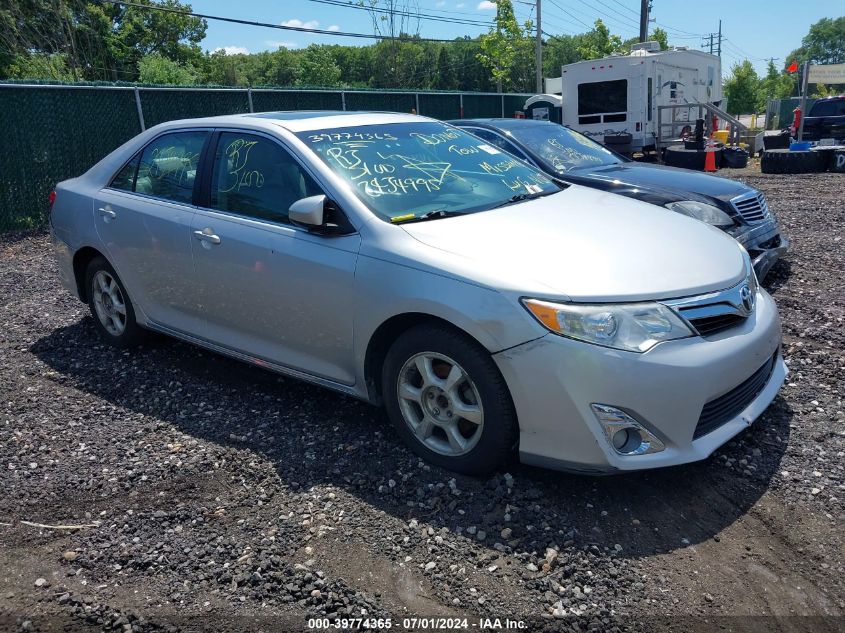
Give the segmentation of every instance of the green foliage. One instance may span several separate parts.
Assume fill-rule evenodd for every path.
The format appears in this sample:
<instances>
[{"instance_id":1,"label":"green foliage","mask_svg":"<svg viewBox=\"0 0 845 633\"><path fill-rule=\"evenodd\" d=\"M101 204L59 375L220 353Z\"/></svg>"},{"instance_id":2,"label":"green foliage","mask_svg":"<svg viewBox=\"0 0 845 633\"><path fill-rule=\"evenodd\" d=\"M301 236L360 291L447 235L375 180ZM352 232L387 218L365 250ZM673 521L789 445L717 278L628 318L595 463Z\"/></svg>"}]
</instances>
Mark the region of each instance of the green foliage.
<instances>
[{"instance_id":1,"label":"green foliage","mask_svg":"<svg viewBox=\"0 0 845 633\"><path fill-rule=\"evenodd\" d=\"M25 55L19 55L13 58L8 68L9 77L17 79L47 79L65 81L72 81L76 78L74 74L68 67L65 55L60 53L49 54L45 53L36 53Z\"/></svg>"},{"instance_id":2,"label":"green foliage","mask_svg":"<svg viewBox=\"0 0 845 633\"><path fill-rule=\"evenodd\" d=\"M524 27L519 24L516 18L511 0L499 0L496 4L496 13L495 24L488 33L483 35L479 38L481 51L478 55L478 59L491 73L498 86L502 88L510 88L512 83L512 74L520 52L520 46L530 35L531 23L527 22Z\"/></svg>"},{"instance_id":3,"label":"green foliage","mask_svg":"<svg viewBox=\"0 0 845 633\"><path fill-rule=\"evenodd\" d=\"M745 60L741 63L734 65L731 70L731 75L724 83L724 92L727 99L727 110L729 114L745 114L755 112L759 104L760 79L750 61Z\"/></svg>"},{"instance_id":4,"label":"green foliage","mask_svg":"<svg viewBox=\"0 0 845 633\"><path fill-rule=\"evenodd\" d=\"M791 75L778 70L773 61L770 60L767 67L767 75L760 81L758 93L757 111L761 111L765 110L768 100L786 98L792 95L795 90L796 84L796 79Z\"/></svg>"},{"instance_id":5,"label":"green foliage","mask_svg":"<svg viewBox=\"0 0 845 633\"><path fill-rule=\"evenodd\" d=\"M304 52L299 61L300 73L297 81L297 85L324 86L334 86L339 84L341 76L341 70L335 62L329 47L311 44Z\"/></svg>"},{"instance_id":6,"label":"green foliage","mask_svg":"<svg viewBox=\"0 0 845 633\"><path fill-rule=\"evenodd\" d=\"M138 62L146 55L157 53L179 63L197 62L203 55L198 43L205 37L206 25L204 20L184 15L148 10L140 7L78 0L4 0L0 12L0 78L11 76L11 61L23 55L63 55L67 67L76 78L90 80L135 80L138 76ZM190 10L190 6L174 0L162 0L156 4L180 10ZM151 5L153 0L136 0L136 4Z\"/></svg>"},{"instance_id":7,"label":"green foliage","mask_svg":"<svg viewBox=\"0 0 845 633\"><path fill-rule=\"evenodd\" d=\"M198 74L195 68L190 64L181 64L165 57L158 53L154 53L145 56L138 62L139 78L140 83L180 85L192 85L197 83Z\"/></svg>"},{"instance_id":8,"label":"green foliage","mask_svg":"<svg viewBox=\"0 0 845 633\"><path fill-rule=\"evenodd\" d=\"M603 23L601 19L597 19L593 29L585 34L582 42L577 49L579 54L582 59L595 59L605 57L617 52L623 51L623 40L617 35L611 34L607 26Z\"/></svg>"},{"instance_id":9,"label":"green foliage","mask_svg":"<svg viewBox=\"0 0 845 633\"><path fill-rule=\"evenodd\" d=\"M661 50L669 50L668 33L663 29L657 26L652 32L649 37L649 40L659 42Z\"/></svg>"},{"instance_id":10,"label":"green foliage","mask_svg":"<svg viewBox=\"0 0 845 633\"><path fill-rule=\"evenodd\" d=\"M811 26L809 32L802 40L801 50L803 54L802 61L807 60L819 64L832 64L845 63L845 17L834 18L823 18Z\"/></svg>"}]
</instances>

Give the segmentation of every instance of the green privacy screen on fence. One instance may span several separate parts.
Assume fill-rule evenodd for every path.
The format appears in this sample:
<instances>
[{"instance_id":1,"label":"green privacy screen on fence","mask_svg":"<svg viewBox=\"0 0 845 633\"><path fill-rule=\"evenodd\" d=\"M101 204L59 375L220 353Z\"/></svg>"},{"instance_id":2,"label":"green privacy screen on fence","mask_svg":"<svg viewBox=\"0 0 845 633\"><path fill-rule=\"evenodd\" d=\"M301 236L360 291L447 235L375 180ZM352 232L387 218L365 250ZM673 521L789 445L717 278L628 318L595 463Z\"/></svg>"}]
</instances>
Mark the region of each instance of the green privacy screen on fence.
<instances>
[{"instance_id":1,"label":"green privacy screen on fence","mask_svg":"<svg viewBox=\"0 0 845 633\"><path fill-rule=\"evenodd\" d=\"M126 85L38 85L0 82L0 135L6 148L0 155L0 233L44 226L49 195L57 182L80 175L108 153L146 128L168 120L225 114L282 110L366 110L410 112L441 119L512 116L519 111L529 95L474 93L315 90L134 87Z\"/></svg>"}]
</instances>

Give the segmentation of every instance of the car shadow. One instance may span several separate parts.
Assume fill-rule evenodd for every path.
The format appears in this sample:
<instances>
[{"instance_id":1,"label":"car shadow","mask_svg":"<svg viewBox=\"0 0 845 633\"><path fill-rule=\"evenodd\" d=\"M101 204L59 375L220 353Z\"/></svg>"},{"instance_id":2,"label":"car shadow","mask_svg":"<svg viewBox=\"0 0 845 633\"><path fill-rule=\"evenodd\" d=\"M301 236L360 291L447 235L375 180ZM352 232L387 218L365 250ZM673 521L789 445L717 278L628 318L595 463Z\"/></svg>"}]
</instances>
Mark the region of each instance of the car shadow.
<instances>
[{"instance_id":1,"label":"car shadow","mask_svg":"<svg viewBox=\"0 0 845 633\"><path fill-rule=\"evenodd\" d=\"M155 336L131 354L97 343L93 320L87 318L49 333L30 347L33 354L74 386L123 409L166 423L201 440L248 449L272 463L283 484L295 491L326 483L346 491L364 503L409 522L413 518L460 533L470 525L491 535L482 544L493 549L505 527L521 540L519 550L543 552L550 543L594 545L633 558L667 552L712 538L747 512L768 488L787 446L792 410L779 396L761 418L708 460L694 464L648 472L600 477L579 476L512 464L507 471L484 478L463 477L423 463L401 443L381 410L349 397L238 362L164 337ZM167 399L178 383L189 396ZM189 411L201 403L214 403L194 415Z\"/></svg>"},{"instance_id":2,"label":"car shadow","mask_svg":"<svg viewBox=\"0 0 845 633\"><path fill-rule=\"evenodd\" d=\"M781 258L771 268L762 284L765 289L772 295L776 294L788 281L792 272L792 267L789 260Z\"/></svg>"}]
</instances>

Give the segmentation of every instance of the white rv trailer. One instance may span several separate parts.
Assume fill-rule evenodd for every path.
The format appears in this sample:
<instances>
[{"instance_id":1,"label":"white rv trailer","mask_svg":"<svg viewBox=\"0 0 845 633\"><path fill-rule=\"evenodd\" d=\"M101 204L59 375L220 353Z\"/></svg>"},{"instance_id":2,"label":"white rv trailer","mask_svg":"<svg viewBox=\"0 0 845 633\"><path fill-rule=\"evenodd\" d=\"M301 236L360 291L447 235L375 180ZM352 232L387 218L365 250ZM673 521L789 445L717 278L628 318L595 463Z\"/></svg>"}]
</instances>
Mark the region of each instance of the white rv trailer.
<instances>
[{"instance_id":1,"label":"white rv trailer","mask_svg":"<svg viewBox=\"0 0 845 633\"><path fill-rule=\"evenodd\" d=\"M722 100L721 69L719 57L700 51L679 48L661 51L657 42L646 42L634 46L634 50L629 54L579 62L563 66L560 80L546 79L546 92L560 94L562 98L562 123L601 142L605 135L628 133L632 135L632 150L637 151L654 146L659 133L657 129L657 106L691 103L708 103L718 106ZM692 127L698 114L696 109L677 109L663 112L663 122L675 120L689 120ZM669 132L668 126L664 131L664 135Z\"/></svg>"}]
</instances>

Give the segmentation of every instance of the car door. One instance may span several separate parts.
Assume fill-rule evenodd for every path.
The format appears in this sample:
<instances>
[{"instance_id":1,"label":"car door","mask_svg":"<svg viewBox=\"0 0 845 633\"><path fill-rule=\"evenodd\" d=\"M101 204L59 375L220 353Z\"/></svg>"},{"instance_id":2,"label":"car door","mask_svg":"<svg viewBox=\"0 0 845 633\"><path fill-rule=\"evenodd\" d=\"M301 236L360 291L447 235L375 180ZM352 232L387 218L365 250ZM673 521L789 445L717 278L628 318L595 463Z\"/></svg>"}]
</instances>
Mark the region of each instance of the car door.
<instances>
[{"instance_id":1,"label":"car door","mask_svg":"<svg viewBox=\"0 0 845 633\"><path fill-rule=\"evenodd\" d=\"M199 159L205 143L210 136L210 130L192 129L162 134L154 139L121 168L106 188L102 189L94 199L95 224L107 256L125 285L133 301L152 322L189 333L203 324L194 283L190 226L194 211L193 198Z\"/></svg>"},{"instance_id":2,"label":"car door","mask_svg":"<svg viewBox=\"0 0 845 633\"><path fill-rule=\"evenodd\" d=\"M223 130L216 133L208 160L207 192L192 222L192 246L202 309L207 321L203 336L212 342L247 355L344 384L354 383L352 306L354 302L355 271L360 235L323 236L292 225L288 219L288 207L298 199L324 193L309 171L276 139L259 133Z\"/></svg>"}]
</instances>

